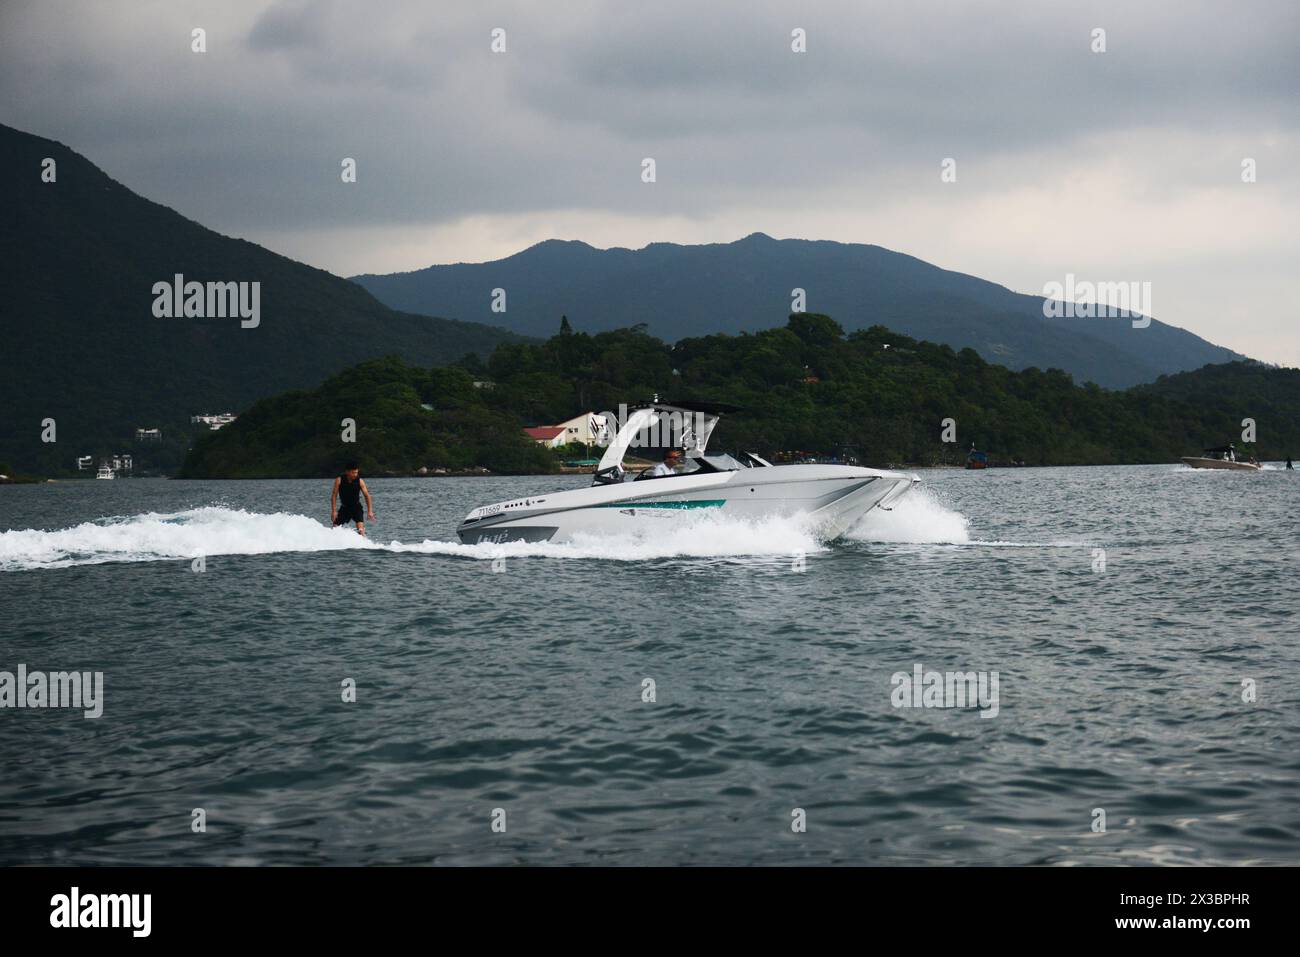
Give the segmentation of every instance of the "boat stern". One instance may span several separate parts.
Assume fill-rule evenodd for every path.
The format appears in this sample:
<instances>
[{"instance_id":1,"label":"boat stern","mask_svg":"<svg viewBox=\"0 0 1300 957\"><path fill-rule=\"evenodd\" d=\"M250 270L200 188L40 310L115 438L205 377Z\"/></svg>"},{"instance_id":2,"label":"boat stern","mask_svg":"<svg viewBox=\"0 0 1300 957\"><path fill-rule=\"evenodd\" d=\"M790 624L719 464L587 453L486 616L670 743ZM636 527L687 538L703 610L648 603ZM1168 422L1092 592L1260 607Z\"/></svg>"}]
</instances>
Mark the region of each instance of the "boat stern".
<instances>
[{"instance_id":1,"label":"boat stern","mask_svg":"<svg viewBox=\"0 0 1300 957\"><path fill-rule=\"evenodd\" d=\"M469 512L456 529L457 534L463 544L502 544L512 542L536 543L550 541L559 529L555 524L545 519L551 512L544 497L528 498L490 504L476 508Z\"/></svg>"}]
</instances>

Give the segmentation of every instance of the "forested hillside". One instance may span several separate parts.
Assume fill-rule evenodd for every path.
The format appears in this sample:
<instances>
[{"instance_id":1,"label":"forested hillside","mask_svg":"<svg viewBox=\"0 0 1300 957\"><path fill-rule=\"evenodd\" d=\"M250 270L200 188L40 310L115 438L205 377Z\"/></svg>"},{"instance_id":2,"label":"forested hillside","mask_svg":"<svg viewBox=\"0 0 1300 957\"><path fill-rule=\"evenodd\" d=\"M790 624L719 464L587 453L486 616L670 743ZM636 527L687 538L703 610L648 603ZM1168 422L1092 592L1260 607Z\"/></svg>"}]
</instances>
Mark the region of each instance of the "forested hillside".
<instances>
[{"instance_id":1,"label":"forested hillside","mask_svg":"<svg viewBox=\"0 0 1300 957\"><path fill-rule=\"evenodd\" d=\"M1031 369L1016 372L986 362L972 350L920 342L879 327L848 333L826 315L800 314L783 328L738 336L715 335L666 344L637 329L594 334L564 332L542 343L506 343L485 362L471 355L449 368L429 370L390 359L363 364L313 390L261 401L235 424L200 441L186 463L185 475L221 477L325 475L355 453L370 473L479 466L506 473L554 469L555 457L518 434L522 426L559 422L583 411L611 411L650 397L705 399L741 405L745 411L724 418L713 439L713 448L743 448L769 455L795 451L824 456L843 453L873 465L960 463L971 442L997 460L1043 465L1173 462L1206 446L1233 441L1261 459L1279 459L1300 449L1300 372L1243 362L1212 366L1123 392L1078 385L1064 371ZM355 446L339 442L341 416L355 417L359 430ZM1258 445L1242 446L1241 419L1256 419ZM956 442L941 442L943 419L955 421Z\"/></svg>"}]
</instances>

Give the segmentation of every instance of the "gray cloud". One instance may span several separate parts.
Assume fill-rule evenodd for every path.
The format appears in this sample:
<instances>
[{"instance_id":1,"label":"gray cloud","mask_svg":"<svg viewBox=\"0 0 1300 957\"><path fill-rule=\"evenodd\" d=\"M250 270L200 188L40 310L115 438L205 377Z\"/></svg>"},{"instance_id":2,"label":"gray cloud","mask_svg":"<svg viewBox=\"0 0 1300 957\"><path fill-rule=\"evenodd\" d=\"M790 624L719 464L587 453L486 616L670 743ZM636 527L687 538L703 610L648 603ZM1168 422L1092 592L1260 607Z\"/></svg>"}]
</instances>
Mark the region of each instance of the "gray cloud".
<instances>
[{"instance_id":1,"label":"gray cloud","mask_svg":"<svg viewBox=\"0 0 1300 957\"><path fill-rule=\"evenodd\" d=\"M235 4L110 2L92 4L9 2L0 13L0 120L78 148L132 188L211 226L344 273L406 269L436 261L495 257L548 234L635 246L658 240L717 241L755 231L880 243L1031 291L1063 269L1099 269L1125 277L1167 276L1164 319L1264 358L1300 362L1294 334L1297 176L1300 9L1292 0L1254 0L1227 9L1212 0L1084 3L775 3L357 4L331 0ZM345 189L337 176L344 155L358 159L360 182ZM1244 155L1259 159L1260 183L1241 185L1237 171ZM959 183L941 186L937 163L947 155L958 159ZM649 188L638 179L642 156L658 160L660 181ZM508 53L491 54L488 32L499 25L508 31ZM207 28L209 53L189 52L189 31ZM1223 289L1211 268L1176 271L1178 261L1222 264ZM789 52L792 28L808 31L808 54ZM1108 53L1088 51L1093 27L1107 29ZM1243 331L1239 313L1264 314L1274 317Z\"/></svg>"}]
</instances>

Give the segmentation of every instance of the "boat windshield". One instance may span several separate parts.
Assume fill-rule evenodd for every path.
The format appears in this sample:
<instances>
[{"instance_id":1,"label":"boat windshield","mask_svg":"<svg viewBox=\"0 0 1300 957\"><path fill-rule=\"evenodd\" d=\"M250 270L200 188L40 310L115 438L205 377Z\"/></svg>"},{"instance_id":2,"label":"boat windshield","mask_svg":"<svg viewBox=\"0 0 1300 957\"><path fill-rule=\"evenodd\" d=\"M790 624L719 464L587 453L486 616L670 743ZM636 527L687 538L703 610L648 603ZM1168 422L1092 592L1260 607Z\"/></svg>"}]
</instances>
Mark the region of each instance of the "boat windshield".
<instances>
[{"instance_id":1,"label":"boat windshield","mask_svg":"<svg viewBox=\"0 0 1300 957\"><path fill-rule=\"evenodd\" d=\"M678 477L694 474L738 471L749 467L729 454L723 453L688 457L680 470L669 475L651 475L652 468L647 468L635 477L636 481Z\"/></svg>"},{"instance_id":2,"label":"boat windshield","mask_svg":"<svg viewBox=\"0 0 1300 957\"><path fill-rule=\"evenodd\" d=\"M722 453L720 454L711 454L700 456L694 460L699 463L698 471L734 471L749 467L729 454Z\"/></svg>"}]
</instances>

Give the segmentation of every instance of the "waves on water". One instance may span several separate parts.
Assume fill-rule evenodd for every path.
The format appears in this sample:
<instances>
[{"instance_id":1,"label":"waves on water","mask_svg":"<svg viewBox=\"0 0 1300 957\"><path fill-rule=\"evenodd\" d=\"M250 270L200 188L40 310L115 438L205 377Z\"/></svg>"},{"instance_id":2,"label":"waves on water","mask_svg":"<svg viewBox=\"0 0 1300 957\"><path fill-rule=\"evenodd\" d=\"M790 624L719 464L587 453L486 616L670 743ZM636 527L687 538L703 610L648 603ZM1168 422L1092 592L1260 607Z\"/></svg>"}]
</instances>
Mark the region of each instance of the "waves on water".
<instances>
[{"instance_id":1,"label":"waves on water","mask_svg":"<svg viewBox=\"0 0 1300 957\"><path fill-rule=\"evenodd\" d=\"M970 544L969 521L964 515L943 505L928 488L914 488L897 501L890 511L874 509L845 536L858 541L919 544Z\"/></svg>"},{"instance_id":2,"label":"waves on water","mask_svg":"<svg viewBox=\"0 0 1300 957\"><path fill-rule=\"evenodd\" d=\"M1006 548L1067 548L1088 547L1093 543L1082 541L1023 542L1002 540L985 540L971 537L970 520L963 514L944 505L929 488L922 487L913 490L897 501L891 511L873 510L845 536L851 540L874 543L969 546Z\"/></svg>"},{"instance_id":3,"label":"waves on water","mask_svg":"<svg viewBox=\"0 0 1300 957\"><path fill-rule=\"evenodd\" d=\"M504 557L540 557L632 561L672 558L711 558L782 557L820 552L827 546L799 520L787 518L747 521L710 514L668 527L660 525L651 537L581 536L568 543L522 543L466 545L454 541L428 540L408 543L362 538L349 528L330 528L307 516L283 512L259 513L214 505L172 513L150 513L104 519L57 530L28 529L0 532L0 571L52 568L111 562L145 562L222 555L247 555L363 549L481 559ZM875 510L847 534L848 539L870 543L1004 547L1079 547L1087 542L1029 543L972 539L968 517L942 504L929 489L911 491L888 512Z\"/></svg>"},{"instance_id":4,"label":"waves on water","mask_svg":"<svg viewBox=\"0 0 1300 957\"><path fill-rule=\"evenodd\" d=\"M53 531L35 529L0 532L0 571L52 568L111 562L143 562L213 556L366 549L490 560L499 557L540 557L632 561L672 558L713 558L782 557L820 552L827 546L798 519L774 518L754 522L711 514L656 528L653 537L580 536L567 543L522 543L465 545L455 541L429 540L408 543L362 538L350 528L331 528L307 516L283 512L261 513L218 506L209 506L172 513L152 513L103 519ZM997 547L1081 547L1090 542L1024 542L972 539L969 518L943 504L930 489L920 488L901 498L891 511L873 510L845 538L868 543Z\"/></svg>"},{"instance_id":5,"label":"waves on water","mask_svg":"<svg viewBox=\"0 0 1300 957\"><path fill-rule=\"evenodd\" d=\"M211 505L170 514L152 513L103 519L53 531L34 529L0 532L0 569L54 568L96 563L167 560L202 556L381 547L346 529L332 529L306 516L285 513L261 514Z\"/></svg>"},{"instance_id":6,"label":"waves on water","mask_svg":"<svg viewBox=\"0 0 1300 957\"><path fill-rule=\"evenodd\" d=\"M630 561L676 557L784 556L816 552L824 547L799 521L788 519L748 522L710 516L668 528L657 528L654 538L581 537L565 544L521 543L472 545L436 540L408 543L363 538L350 528L330 528L307 516L280 512L268 514L213 506L167 514L153 513L105 519L54 531L34 529L0 532L0 570L55 568L110 562L141 562L213 556L364 549L453 556L475 559L536 556Z\"/></svg>"}]
</instances>

